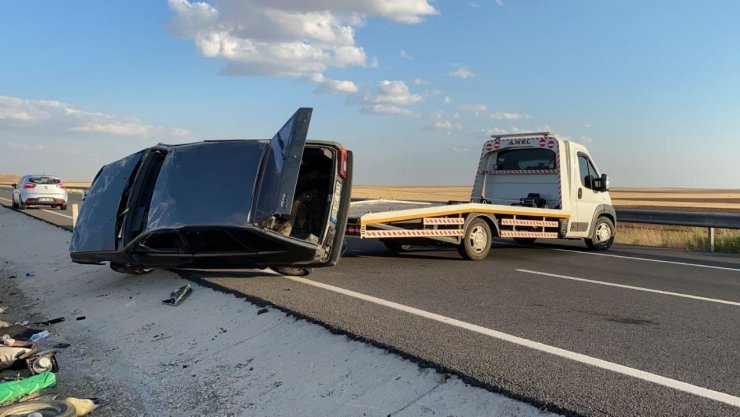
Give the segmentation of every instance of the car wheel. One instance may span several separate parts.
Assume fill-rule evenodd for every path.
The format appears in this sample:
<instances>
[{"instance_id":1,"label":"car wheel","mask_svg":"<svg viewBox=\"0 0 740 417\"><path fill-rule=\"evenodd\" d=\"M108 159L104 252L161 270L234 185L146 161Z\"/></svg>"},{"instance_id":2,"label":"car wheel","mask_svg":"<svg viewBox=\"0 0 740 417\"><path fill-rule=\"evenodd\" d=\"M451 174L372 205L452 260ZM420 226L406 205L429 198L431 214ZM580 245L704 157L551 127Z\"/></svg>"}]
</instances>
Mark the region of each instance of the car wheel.
<instances>
[{"instance_id":1,"label":"car wheel","mask_svg":"<svg viewBox=\"0 0 740 417\"><path fill-rule=\"evenodd\" d=\"M16 199L12 198L12 207L13 209L17 209L18 207L18 203L14 200Z\"/></svg>"},{"instance_id":2,"label":"car wheel","mask_svg":"<svg viewBox=\"0 0 740 417\"><path fill-rule=\"evenodd\" d=\"M137 275L141 275L149 273L153 271L153 268L146 268L138 266L129 266L121 264L111 262L109 266L113 271L124 274Z\"/></svg>"},{"instance_id":3,"label":"car wheel","mask_svg":"<svg viewBox=\"0 0 740 417\"><path fill-rule=\"evenodd\" d=\"M458 251L463 258L476 261L485 259L490 252L492 241L492 236L490 228L487 222L479 217L470 222L465 231L463 240L458 247Z\"/></svg>"},{"instance_id":4,"label":"car wheel","mask_svg":"<svg viewBox=\"0 0 740 417\"><path fill-rule=\"evenodd\" d=\"M20 199L18 206L19 209L21 210L25 210L27 207L27 205L21 200Z\"/></svg>"},{"instance_id":5,"label":"car wheel","mask_svg":"<svg viewBox=\"0 0 740 417\"><path fill-rule=\"evenodd\" d=\"M276 266L270 268L281 275L290 276L307 276L312 272L312 268L293 267L283 266L281 267Z\"/></svg>"},{"instance_id":6,"label":"car wheel","mask_svg":"<svg viewBox=\"0 0 740 417\"><path fill-rule=\"evenodd\" d=\"M66 204L64 204L60 206L60 208L62 211L66 211L68 207L68 205Z\"/></svg>"},{"instance_id":7,"label":"car wheel","mask_svg":"<svg viewBox=\"0 0 740 417\"><path fill-rule=\"evenodd\" d=\"M609 249L612 245L614 243L616 232L613 222L608 217L599 217L594 225L591 237L584 240L588 248L595 251L604 251Z\"/></svg>"},{"instance_id":8,"label":"car wheel","mask_svg":"<svg viewBox=\"0 0 740 417\"><path fill-rule=\"evenodd\" d=\"M514 241L517 243L525 245L530 245L534 243L537 239L535 238L514 238Z\"/></svg>"},{"instance_id":9,"label":"car wheel","mask_svg":"<svg viewBox=\"0 0 740 417\"><path fill-rule=\"evenodd\" d=\"M381 241L390 253L396 255L402 252L408 251L411 249L411 245L406 244L402 244L399 242L392 239L382 239Z\"/></svg>"}]
</instances>

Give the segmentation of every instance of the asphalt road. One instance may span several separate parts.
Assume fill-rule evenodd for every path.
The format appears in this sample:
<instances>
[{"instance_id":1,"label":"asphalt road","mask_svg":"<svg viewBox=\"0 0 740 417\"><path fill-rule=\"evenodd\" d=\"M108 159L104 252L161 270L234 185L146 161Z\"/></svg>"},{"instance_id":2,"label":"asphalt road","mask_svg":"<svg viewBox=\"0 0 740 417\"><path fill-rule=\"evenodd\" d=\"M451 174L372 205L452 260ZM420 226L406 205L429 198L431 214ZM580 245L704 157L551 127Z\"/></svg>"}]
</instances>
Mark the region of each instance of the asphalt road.
<instances>
[{"instance_id":1,"label":"asphalt road","mask_svg":"<svg viewBox=\"0 0 740 417\"><path fill-rule=\"evenodd\" d=\"M669 250L619 246L603 255L586 252L580 243L553 243L524 247L498 240L491 255L482 262L462 261L454 250L418 250L392 257L377 242L351 240L348 252L337 267L317 270L306 279L286 278L262 271L179 271L182 276L261 303L274 305L352 337L357 337L433 367L459 374L470 382L554 410L581 415L620 416L740 416L740 257ZM42 216L43 210L28 210L26 214ZM55 222L65 219L56 215L45 220Z\"/></svg>"},{"instance_id":2,"label":"asphalt road","mask_svg":"<svg viewBox=\"0 0 740 417\"><path fill-rule=\"evenodd\" d=\"M53 224L66 228L72 228L72 204L82 204L82 197L78 195L74 195L70 194L67 210L53 209L46 207L36 207L25 209L26 214L27 214ZM7 207L11 207L12 201L12 188L5 186L0 186L0 205Z\"/></svg>"}]
</instances>

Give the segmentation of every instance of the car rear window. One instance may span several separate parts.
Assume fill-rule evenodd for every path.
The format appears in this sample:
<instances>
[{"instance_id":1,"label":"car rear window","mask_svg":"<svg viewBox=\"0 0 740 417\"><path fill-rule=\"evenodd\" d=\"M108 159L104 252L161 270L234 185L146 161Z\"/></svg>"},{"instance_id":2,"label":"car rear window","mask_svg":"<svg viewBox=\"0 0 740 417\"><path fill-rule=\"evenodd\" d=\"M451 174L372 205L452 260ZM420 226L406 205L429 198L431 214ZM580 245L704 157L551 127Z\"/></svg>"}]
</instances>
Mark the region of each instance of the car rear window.
<instances>
[{"instance_id":1,"label":"car rear window","mask_svg":"<svg viewBox=\"0 0 740 417\"><path fill-rule=\"evenodd\" d=\"M56 178L48 177L31 177L33 178L29 178L29 181L36 184L57 184L61 183L60 179Z\"/></svg>"}]
</instances>

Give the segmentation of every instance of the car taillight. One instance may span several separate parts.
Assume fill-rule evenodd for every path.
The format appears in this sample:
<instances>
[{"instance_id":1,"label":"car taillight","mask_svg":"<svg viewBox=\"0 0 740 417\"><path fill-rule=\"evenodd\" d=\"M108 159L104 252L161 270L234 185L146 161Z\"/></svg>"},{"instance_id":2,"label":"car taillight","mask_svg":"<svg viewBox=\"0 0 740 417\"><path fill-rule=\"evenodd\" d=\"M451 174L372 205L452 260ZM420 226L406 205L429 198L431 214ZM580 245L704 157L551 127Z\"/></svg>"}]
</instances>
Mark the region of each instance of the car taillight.
<instances>
[{"instance_id":1,"label":"car taillight","mask_svg":"<svg viewBox=\"0 0 740 417\"><path fill-rule=\"evenodd\" d=\"M57 184L58 188L63 189L65 189L66 188L64 184L60 183L61 184Z\"/></svg>"},{"instance_id":2,"label":"car taillight","mask_svg":"<svg viewBox=\"0 0 740 417\"><path fill-rule=\"evenodd\" d=\"M36 187L36 184L34 183L27 183L24 185L24 189L31 189Z\"/></svg>"},{"instance_id":3,"label":"car taillight","mask_svg":"<svg viewBox=\"0 0 740 417\"><path fill-rule=\"evenodd\" d=\"M340 157L338 163L339 176L343 179L346 179L347 175L347 151L346 149L343 145L340 152Z\"/></svg>"}]
</instances>

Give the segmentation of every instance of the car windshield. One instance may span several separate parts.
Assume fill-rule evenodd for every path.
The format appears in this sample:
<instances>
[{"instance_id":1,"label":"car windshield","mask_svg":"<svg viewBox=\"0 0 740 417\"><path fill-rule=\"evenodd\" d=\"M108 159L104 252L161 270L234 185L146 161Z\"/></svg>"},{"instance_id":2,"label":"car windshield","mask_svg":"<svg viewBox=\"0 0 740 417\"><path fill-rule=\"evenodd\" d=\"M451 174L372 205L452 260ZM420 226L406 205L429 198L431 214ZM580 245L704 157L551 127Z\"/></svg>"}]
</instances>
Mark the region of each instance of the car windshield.
<instances>
[{"instance_id":1,"label":"car windshield","mask_svg":"<svg viewBox=\"0 0 740 417\"><path fill-rule=\"evenodd\" d=\"M61 182L59 178L47 177L31 177L33 178L29 178L29 182L31 182L37 184L57 184L61 183Z\"/></svg>"}]
</instances>

